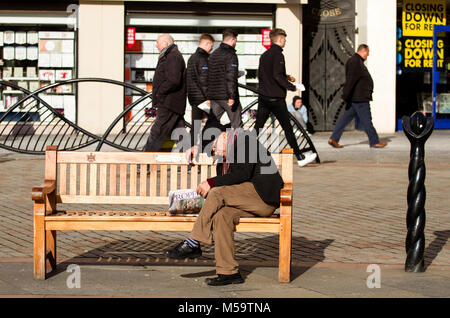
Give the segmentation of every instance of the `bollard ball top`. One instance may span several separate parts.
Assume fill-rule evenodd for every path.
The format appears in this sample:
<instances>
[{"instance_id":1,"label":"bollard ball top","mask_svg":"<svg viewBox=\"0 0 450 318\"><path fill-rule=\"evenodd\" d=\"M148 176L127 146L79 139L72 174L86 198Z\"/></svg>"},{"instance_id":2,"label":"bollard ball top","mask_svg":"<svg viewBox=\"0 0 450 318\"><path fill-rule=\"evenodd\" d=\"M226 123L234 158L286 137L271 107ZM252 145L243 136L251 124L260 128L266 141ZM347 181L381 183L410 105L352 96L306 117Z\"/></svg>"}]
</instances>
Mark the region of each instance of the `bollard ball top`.
<instances>
[{"instance_id":1,"label":"bollard ball top","mask_svg":"<svg viewBox=\"0 0 450 318\"><path fill-rule=\"evenodd\" d=\"M425 130L427 123L427 118L420 112L415 112L411 117L411 128L413 132L417 135L419 135Z\"/></svg>"}]
</instances>

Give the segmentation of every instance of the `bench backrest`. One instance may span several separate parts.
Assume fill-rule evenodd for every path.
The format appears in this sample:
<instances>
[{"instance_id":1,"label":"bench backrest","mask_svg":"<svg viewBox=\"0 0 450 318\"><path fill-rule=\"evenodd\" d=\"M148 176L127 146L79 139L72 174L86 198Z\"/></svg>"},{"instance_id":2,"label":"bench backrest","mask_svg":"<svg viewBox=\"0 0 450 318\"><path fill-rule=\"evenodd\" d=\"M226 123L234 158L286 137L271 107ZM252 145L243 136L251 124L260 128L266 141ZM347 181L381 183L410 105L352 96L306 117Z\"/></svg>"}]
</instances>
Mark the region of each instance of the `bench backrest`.
<instances>
[{"instance_id":1,"label":"bench backrest","mask_svg":"<svg viewBox=\"0 0 450 318\"><path fill-rule=\"evenodd\" d=\"M58 203L143 204L168 204L168 194L170 190L196 188L199 183L216 175L216 168L212 159L205 154L200 154L199 159L196 164L188 169L188 163L183 153L112 152L60 151L54 146L48 146L46 151L45 174L45 180L56 180L57 194L56 198ZM285 149L282 154L271 154L285 183L292 183L293 156L291 149ZM147 165L150 165L150 173L147 175Z\"/></svg>"}]
</instances>

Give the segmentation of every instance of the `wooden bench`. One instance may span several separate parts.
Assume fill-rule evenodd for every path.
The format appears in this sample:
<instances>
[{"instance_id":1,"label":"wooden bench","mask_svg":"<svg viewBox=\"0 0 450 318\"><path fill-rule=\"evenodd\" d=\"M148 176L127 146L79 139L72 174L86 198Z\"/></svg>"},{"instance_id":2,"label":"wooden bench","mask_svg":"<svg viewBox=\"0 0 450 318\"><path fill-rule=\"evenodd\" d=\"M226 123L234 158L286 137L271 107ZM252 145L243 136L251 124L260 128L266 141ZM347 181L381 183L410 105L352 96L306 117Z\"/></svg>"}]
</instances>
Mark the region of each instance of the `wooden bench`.
<instances>
[{"instance_id":1,"label":"wooden bench","mask_svg":"<svg viewBox=\"0 0 450 318\"><path fill-rule=\"evenodd\" d=\"M86 230L191 231L196 218L191 216L172 216L163 211L70 211L57 209L57 203L96 204L168 205L168 190L196 188L199 182L215 175L216 170L211 158L202 153L197 163L189 170L184 153L105 152L57 151L57 146L47 146L45 156L45 179L43 185L32 189L32 195L34 210L34 279L45 280L47 271L56 270L56 230L70 230L79 231ZM282 154L272 154L285 183L285 187L281 192L280 215L266 218L241 218L236 228L236 232L262 232L279 233L279 282L290 282L292 219L292 189L293 157L291 149L285 149ZM146 172L148 163L151 171Z\"/></svg>"}]
</instances>

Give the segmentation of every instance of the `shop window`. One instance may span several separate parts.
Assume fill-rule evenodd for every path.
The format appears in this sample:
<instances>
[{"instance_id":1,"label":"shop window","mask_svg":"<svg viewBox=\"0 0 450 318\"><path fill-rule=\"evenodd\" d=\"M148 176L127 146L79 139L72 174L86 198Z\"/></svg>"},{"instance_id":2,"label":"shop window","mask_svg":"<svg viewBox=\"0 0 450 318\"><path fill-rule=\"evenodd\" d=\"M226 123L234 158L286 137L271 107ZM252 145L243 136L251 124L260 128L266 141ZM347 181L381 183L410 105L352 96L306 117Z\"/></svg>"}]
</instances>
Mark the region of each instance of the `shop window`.
<instances>
[{"instance_id":1,"label":"shop window","mask_svg":"<svg viewBox=\"0 0 450 318\"><path fill-rule=\"evenodd\" d=\"M76 32L64 26L30 26L20 25L14 26L0 25L0 79L9 82L32 92L50 84L76 78L76 40ZM72 122L76 122L76 92L73 84L64 84L40 93L39 97ZM23 92L13 88L0 85L0 116L25 96ZM31 121L51 121L53 118L40 118L40 111L45 109L38 107L36 99L30 99L19 106L15 116L20 121L20 113L35 109L36 113L32 117Z\"/></svg>"},{"instance_id":2,"label":"shop window","mask_svg":"<svg viewBox=\"0 0 450 318\"><path fill-rule=\"evenodd\" d=\"M159 53L156 47L156 40L159 34L170 33L183 56L186 64L189 58L196 50L198 46L198 39L202 33L209 33L215 38L215 44L213 50L219 46L222 40L222 31L230 26L239 33L236 49L239 62L239 70L246 74L239 78L239 83L256 88L258 84L257 73L260 55L266 50L262 44L262 28L272 28L272 15L245 18L229 16L220 18L195 16L186 17L164 16L128 15L126 28L131 27L135 28L135 44L129 48L125 42L125 81L149 92L151 91L153 78L158 59ZM132 116L144 108L148 109L152 106L148 100L134 108L133 112L127 116L125 120L141 120L152 121L154 114L148 110L144 119ZM249 90L239 89L240 100L243 107L247 106L256 99L256 95ZM125 108L141 96L138 92L125 89ZM189 123L191 120L191 106L187 103L185 118Z\"/></svg>"}]
</instances>

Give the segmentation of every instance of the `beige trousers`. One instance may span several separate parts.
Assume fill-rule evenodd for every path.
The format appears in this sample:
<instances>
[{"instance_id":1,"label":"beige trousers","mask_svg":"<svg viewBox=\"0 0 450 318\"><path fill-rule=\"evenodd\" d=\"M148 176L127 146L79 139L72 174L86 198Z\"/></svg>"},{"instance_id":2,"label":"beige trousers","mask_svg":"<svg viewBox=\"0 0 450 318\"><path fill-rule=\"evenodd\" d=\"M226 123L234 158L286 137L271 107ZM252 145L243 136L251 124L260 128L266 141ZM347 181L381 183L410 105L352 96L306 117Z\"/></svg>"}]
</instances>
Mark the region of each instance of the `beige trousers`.
<instances>
[{"instance_id":1,"label":"beige trousers","mask_svg":"<svg viewBox=\"0 0 450 318\"><path fill-rule=\"evenodd\" d=\"M256 217L254 216L267 217L272 215L276 208L264 202L259 196L251 182L243 182L245 183L235 185L216 187L212 188L208 194L191 233L190 238L194 239L206 245L212 245L214 236L214 242L216 266L216 270L217 274L221 274L230 275L238 272L238 264L234 257L235 250L234 241L234 235L235 225L239 223L240 217Z\"/></svg>"}]
</instances>

